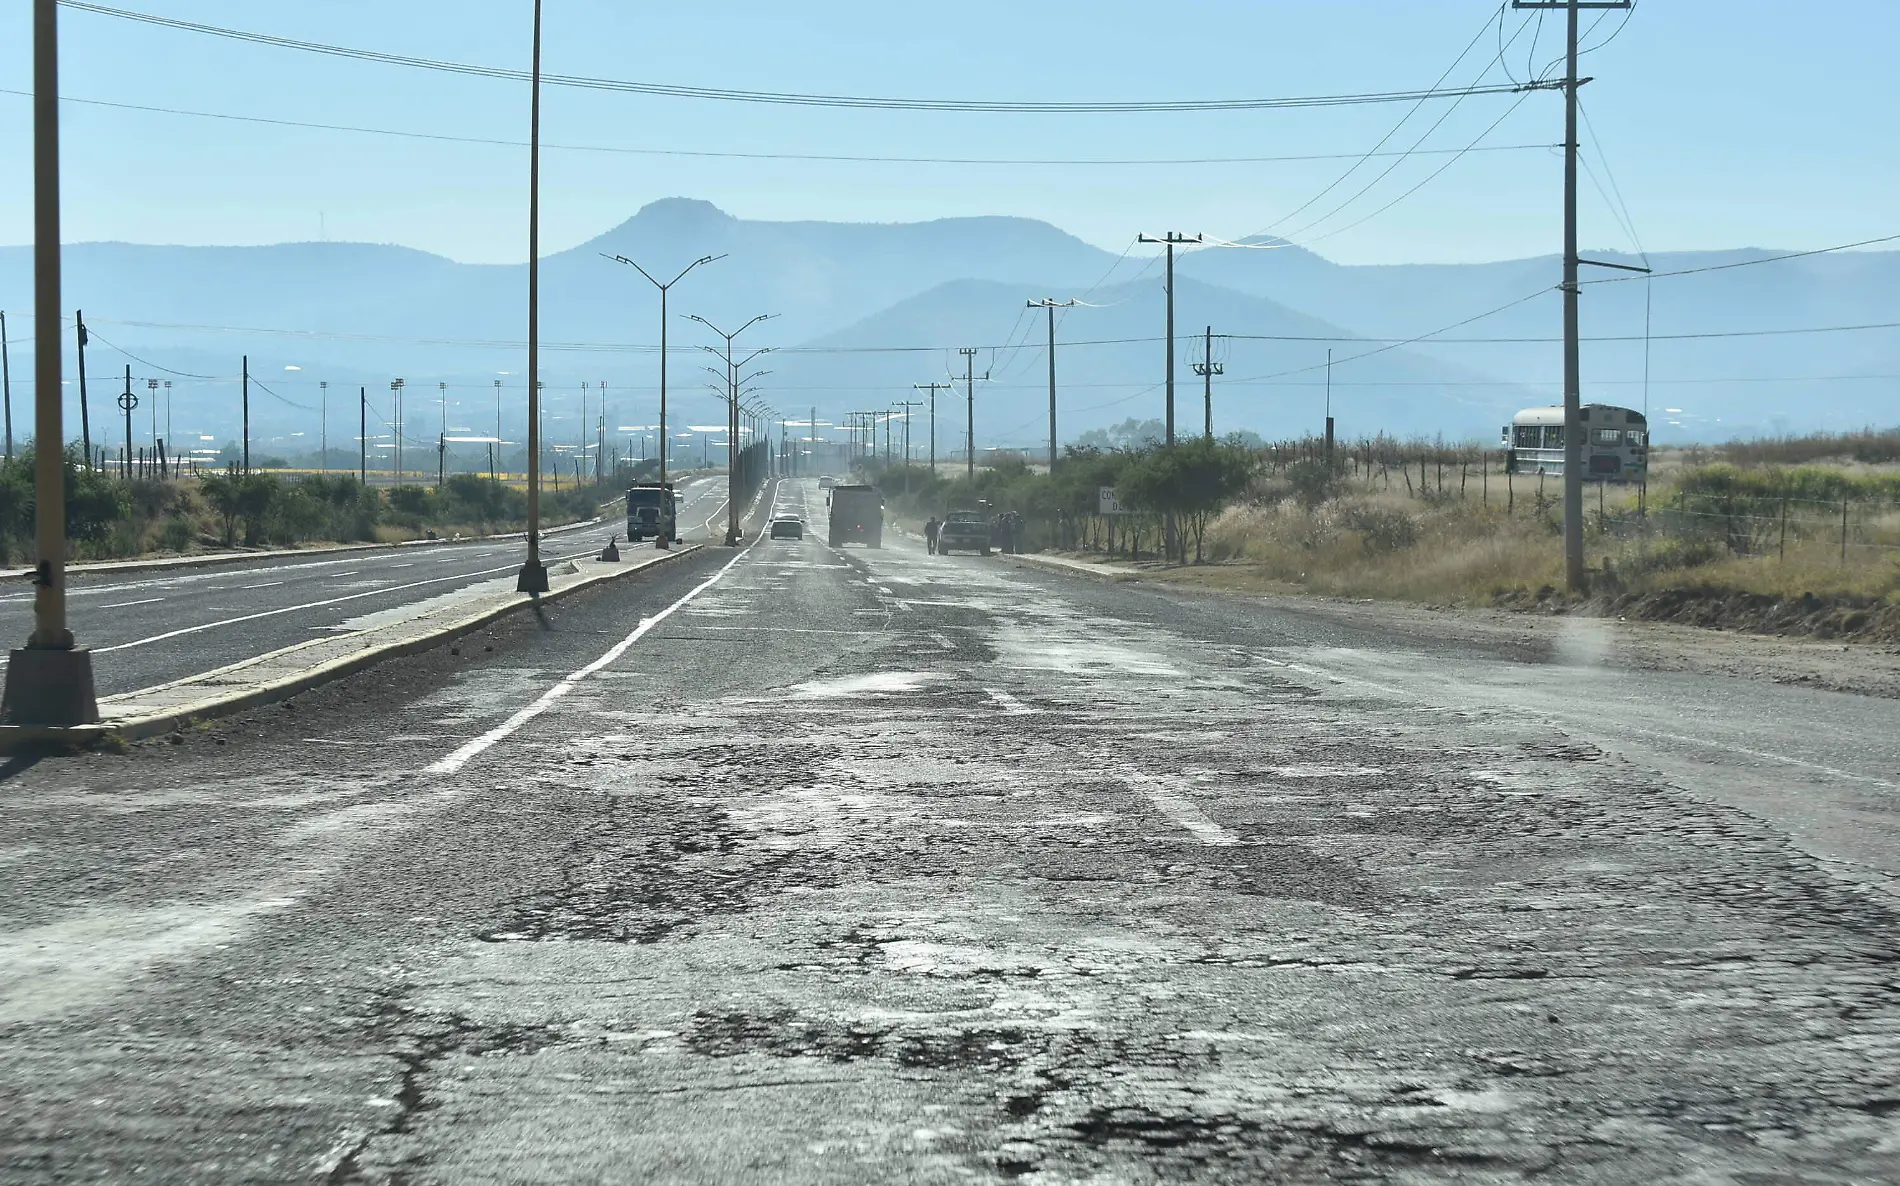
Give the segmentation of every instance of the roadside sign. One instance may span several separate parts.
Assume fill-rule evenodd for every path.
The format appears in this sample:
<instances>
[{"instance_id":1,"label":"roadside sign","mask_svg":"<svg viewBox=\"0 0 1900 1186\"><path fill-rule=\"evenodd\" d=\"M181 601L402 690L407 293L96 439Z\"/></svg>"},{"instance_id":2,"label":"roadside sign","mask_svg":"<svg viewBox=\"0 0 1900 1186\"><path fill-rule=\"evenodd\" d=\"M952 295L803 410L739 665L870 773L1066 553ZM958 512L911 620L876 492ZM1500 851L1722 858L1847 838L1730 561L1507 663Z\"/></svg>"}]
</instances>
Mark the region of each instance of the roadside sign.
<instances>
[{"instance_id":1,"label":"roadside sign","mask_svg":"<svg viewBox=\"0 0 1900 1186\"><path fill-rule=\"evenodd\" d=\"M1115 488L1111 486L1103 486L1098 488L1098 514L1105 515L1120 515L1129 513L1120 506Z\"/></svg>"}]
</instances>

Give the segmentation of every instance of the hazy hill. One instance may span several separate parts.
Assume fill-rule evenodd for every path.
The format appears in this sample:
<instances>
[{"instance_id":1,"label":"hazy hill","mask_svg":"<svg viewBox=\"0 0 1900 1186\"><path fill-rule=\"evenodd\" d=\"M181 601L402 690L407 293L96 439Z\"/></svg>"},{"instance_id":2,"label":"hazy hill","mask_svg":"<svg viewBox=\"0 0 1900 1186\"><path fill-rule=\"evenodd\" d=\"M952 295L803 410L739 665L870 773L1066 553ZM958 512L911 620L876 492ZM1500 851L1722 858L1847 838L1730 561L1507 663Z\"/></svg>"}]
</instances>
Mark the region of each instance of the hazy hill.
<instances>
[{"instance_id":1,"label":"hazy hill","mask_svg":"<svg viewBox=\"0 0 1900 1186\"><path fill-rule=\"evenodd\" d=\"M643 278L600 255L625 254L667 278L697 256L723 254L673 291L672 313L698 313L729 328L762 311L781 317L746 334L744 345L790 347L772 358L764 393L783 407L818 408L821 419L903 398L912 386L961 369L955 346L976 345L993 381L978 396L979 435L1034 441L1046 428L1041 318L1022 309L1027 296L1088 296L1062 319L1063 426L1077 431L1160 410L1161 342L1162 318L1160 269L1129 258L1095 289L1116 258L1037 220L996 217L885 225L738 220L701 201L656 201L594 240L544 260L542 331L551 434L579 436L579 383L609 383L618 424L650 423L657 382L658 297ZM65 315L83 307L99 336L89 360L95 421L105 426L122 369L175 381L177 432L229 440L237 430L239 356L270 391L253 392L254 431L285 449L316 436L317 380L331 381L332 440L351 434L356 387L386 411L390 377L409 380L409 436L429 440L443 420L434 385L448 382L449 426L494 430L496 378L503 378L507 435L520 434L526 267L469 265L396 246L324 242L235 249L88 243L66 248ZM1304 249L1199 251L1181 259L1178 311L1180 421L1198 425L1198 331L1247 336L1218 341L1217 424L1277 434L1319 425L1327 348L1338 358L1333 397L1343 432L1428 432L1490 439L1511 407L1558 398L1558 263L1550 258L1467 265L1340 266ZM1653 297L1648 365L1656 417L1697 435L1845 427L1899 419L1900 331L1687 338L1683 335L1900 321L1900 253L1847 253L1654 281L1593 284L1584 295L1585 336L1630 338L1585 346L1586 396L1641 405L1645 290ZM0 307L13 312L15 396L29 391L30 248L0 248ZM711 336L677 315L670 323L681 420L717 420L696 348ZM1382 339L1406 339L1541 291L1533 300L1441 337L1361 358ZM1657 270L1703 267L1773 254L1762 251L1654 256Z\"/></svg>"}]
</instances>

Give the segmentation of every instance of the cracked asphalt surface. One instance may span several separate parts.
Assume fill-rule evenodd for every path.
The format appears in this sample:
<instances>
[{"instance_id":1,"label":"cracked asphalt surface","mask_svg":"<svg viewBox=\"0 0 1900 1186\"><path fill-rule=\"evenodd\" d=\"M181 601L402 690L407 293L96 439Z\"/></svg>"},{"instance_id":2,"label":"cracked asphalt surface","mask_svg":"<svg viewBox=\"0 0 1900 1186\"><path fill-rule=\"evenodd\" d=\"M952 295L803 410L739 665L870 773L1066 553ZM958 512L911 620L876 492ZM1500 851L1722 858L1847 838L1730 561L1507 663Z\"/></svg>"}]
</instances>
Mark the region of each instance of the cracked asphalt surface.
<instances>
[{"instance_id":1,"label":"cracked asphalt surface","mask_svg":"<svg viewBox=\"0 0 1900 1186\"><path fill-rule=\"evenodd\" d=\"M1610 679L1573 660L1332 624L1258 603L1094 582L912 547L839 553L812 538L706 551L255 714L128 753L11 764L0 791L0 1179L10 1182L1283 1182L1876 1183L1900 1180L1900 984L1893 879L1895 733L1891 702L1683 675ZM778 504L823 519L816 487L783 483ZM1853 752L1823 753L1820 724L1862 734Z\"/></svg>"},{"instance_id":2,"label":"cracked asphalt surface","mask_svg":"<svg viewBox=\"0 0 1900 1186\"><path fill-rule=\"evenodd\" d=\"M101 696L128 692L205 672L310 639L315 633L355 629L435 599L465 596L488 582L508 582L521 563L523 545L518 537L334 552L261 554L255 561L107 574L74 574L69 587L71 612L86 645L95 650L96 689ZM624 518L608 515L602 523L545 534L542 552L548 563L597 554L616 533L626 550ZM725 505L724 478L692 478L681 490L682 537L699 543L714 537L703 521ZM32 589L24 580L0 586L0 637L25 638L32 632Z\"/></svg>"}]
</instances>

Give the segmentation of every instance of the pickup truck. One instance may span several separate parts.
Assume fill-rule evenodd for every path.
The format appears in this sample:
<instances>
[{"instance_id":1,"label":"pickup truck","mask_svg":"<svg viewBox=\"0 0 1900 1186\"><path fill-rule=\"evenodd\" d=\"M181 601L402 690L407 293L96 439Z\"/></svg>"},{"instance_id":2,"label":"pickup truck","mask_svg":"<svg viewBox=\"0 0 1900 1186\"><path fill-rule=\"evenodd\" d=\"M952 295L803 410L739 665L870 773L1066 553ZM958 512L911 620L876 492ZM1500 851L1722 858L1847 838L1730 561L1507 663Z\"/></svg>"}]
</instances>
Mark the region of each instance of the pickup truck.
<instances>
[{"instance_id":1,"label":"pickup truck","mask_svg":"<svg viewBox=\"0 0 1900 1186\"><path fill-rule=\"evenodd\" d=\"M939 529L937 540L937 553L946 555L953 550L975 551L987 557L991 551L991 537L988 519L979 512L953 510L947 514Z\"/></svg>"}]
</instances>

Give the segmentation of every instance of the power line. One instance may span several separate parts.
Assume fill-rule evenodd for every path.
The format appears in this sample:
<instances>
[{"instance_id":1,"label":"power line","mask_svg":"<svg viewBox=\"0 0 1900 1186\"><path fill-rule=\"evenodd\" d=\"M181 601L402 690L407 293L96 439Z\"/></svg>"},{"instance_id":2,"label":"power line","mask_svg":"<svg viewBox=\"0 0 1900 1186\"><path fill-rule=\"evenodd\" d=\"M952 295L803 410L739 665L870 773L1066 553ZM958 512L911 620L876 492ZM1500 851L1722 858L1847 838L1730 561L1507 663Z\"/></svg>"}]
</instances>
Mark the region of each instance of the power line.
<instances>
[{"instance_id":1,"label":"power line","mask_svg":"<svg viewBox=\"0 0 1900 1186\"><path fill-rule=\"evenodd\" d=\"M289 336L315 341L349 341L381 344L517 350L524 345L518 340L434 339L267 328L104 319L100 323L142 328ZM1559 336L1439 337L1445 332L1502 312L1552 290L1544 289L1493 310L1429 333L1406 337L1225 333L1215 337L1238 341L1353 343L1392 347L1412 344L1430 338L1437 344L1545 344L1563 341ZM1737 338L1870 331L1900 328L1900 321L1653 335L1655 341ZM935 354L956 348L936 345L882 345L878 346L794 346L773 348L777 354L833 355L886 354ZM541 343L544 349L581 353L656 354L658 346L630 343ZM1166 340L1161 335L1100 339L1063 340L1062 346L1097 346L1149 344ZM1599 335L1583 337L1583 341L1604 343L1645 340L1643 335ZM1040 350L1042 345L1025 343L977 346L985 351ZM695 353L695 347L669 347L669 353ZM205 377L218 382L232 381L228 377ZM1337 366L1352 358L1334 360Z\"/></svg>"},{"instance_id":2,"label":"power line","mask_svg":"<svg viewBox=\"0 0 1900 1186\"><path fill-rule=\"evenodd\" d=\"M542 150L627 155L717 159L806 161L811 162L968 165L1016 167L1161 167L1301 163L1356 158L1363 154L1333 153L1246 157L1117 158L1020 158L926 157L849 154L750 152L650 148L606 145L542 143ZM94 107L250 124L504 148L528 148L527 141L245 115L63 96L60 102ZM1549 150L1557 145L1525 144L1492 146L1482 151ZM29 98L32 92L0 87L0 94ZM1450 148L1419 150L1421 154L1440 154L1458 151Z\"/></svg>"},{"instance_id":3,"label":"power line","mask_svg":"<svg viewBox=\"0 0 1900 1186\"><path fill-rule=\"evenodd\" d=\"M1900 233L1842 244L1750 260L1641 275L1611 277L1581 282L1587 285L1627 282L1638 279L1656 279L1720 271L1822 255L1900 240Z\"/></svg>"},{"instance_id":4,"label":"power line","mask_svg":"<svg viewBox=\"0 0 1900 1186\"><path fill-rule=\"evenodd\" d=\"M90 339L98 341L126 357L146 367L161 371L175 376L197 380L215 380L215 376L195 374L179 371L149 361L111 342L89 327L88 335Z\"/></svg>"},{"instance_id":5,"label":"power line","mask_svg":"<svg viewBox=\"0 0 1900 1186\"><path fill-rule=\"evenodd\" d=\"M1460 160L1467 151L1474 148L1514 113L1528 95L1520 97L1470 143L1438 168L1414 185L1384 205L1354 221L1325 233L1303 241L1304 244L1316 243L1351 230L1384 213L1405 200L1435 180ZM1325 218L1321 218L1302 230L1309 229Z\"/></svg>"},{"instance_id":6,"label":"power line","mask_svg":"<svg viewBox=\"0 0 1900 1186\"><path fill-rule=\"evenodd\" d=\"M1316 203L1342 184L1370 159L1380 152L1417 112L1423 106L1418 102L1367 152L1360 155L1354 164L1327 186L1305 202L1283 215L1267 227L1243 238L1251 238L1270 233ZM1492 23L1488 19L1484 27L1441 74L1432 86L1439 87L1465 59Z\"/></svg>"},{"instance_id":7,"label":"power line","mask_svg":"<svg viewBox=\"0 0 1900 1186\"><path fill-rule=\"evenodd\" d=\"M1057 101L945 99L754 91L543 73L542 85L654 96L777 105L888 110L1053 114L1141 113L1185 113L1348 106L1513 93L1523 89L1548 89L1550 84L1498 85L1442 91L1418 90L1290 97L1192 100L1113 100ZM58 0L62 7L192 33L355 60L471 76L525 82L532 78L528 70L478 65L346 47L263 34L166 17L77 0Z\"/></svg>"}]
</instances>

